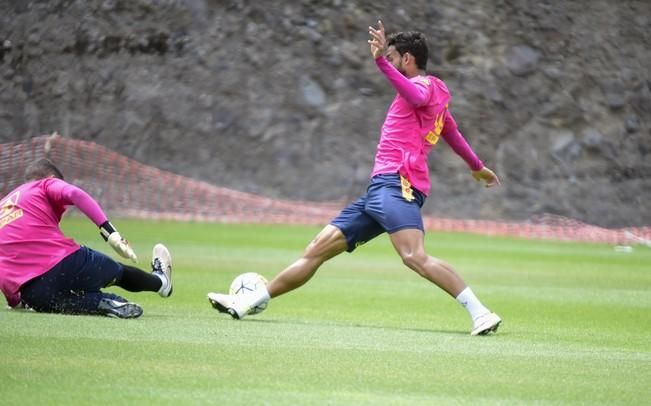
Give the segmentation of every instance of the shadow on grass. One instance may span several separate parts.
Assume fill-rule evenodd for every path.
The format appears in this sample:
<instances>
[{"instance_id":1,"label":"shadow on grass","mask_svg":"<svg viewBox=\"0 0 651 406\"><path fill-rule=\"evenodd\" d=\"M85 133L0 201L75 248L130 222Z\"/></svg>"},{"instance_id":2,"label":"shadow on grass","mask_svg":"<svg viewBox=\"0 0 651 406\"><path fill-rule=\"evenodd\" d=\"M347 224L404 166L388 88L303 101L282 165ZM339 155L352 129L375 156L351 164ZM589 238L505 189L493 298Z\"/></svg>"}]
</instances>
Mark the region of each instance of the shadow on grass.
<instances>
[{"instance_id":1,"label":"shadow on grass","mask_svg":"<svg viewBox=\"0 0 651 406\"><path fill-rule=\"evenodd\" d=\"M353 328L372 329L394 331L408 331L420 333L447 334L468 336L468 331L453 330L435 329L416 328L389 326L380 326L368 324L350 323L327 321L315 321L293 320L267 319L246 318L246 319L239 322L261 323L293 325L314 325L321 326L344 327Z\"/></svg>"}]
</instances>

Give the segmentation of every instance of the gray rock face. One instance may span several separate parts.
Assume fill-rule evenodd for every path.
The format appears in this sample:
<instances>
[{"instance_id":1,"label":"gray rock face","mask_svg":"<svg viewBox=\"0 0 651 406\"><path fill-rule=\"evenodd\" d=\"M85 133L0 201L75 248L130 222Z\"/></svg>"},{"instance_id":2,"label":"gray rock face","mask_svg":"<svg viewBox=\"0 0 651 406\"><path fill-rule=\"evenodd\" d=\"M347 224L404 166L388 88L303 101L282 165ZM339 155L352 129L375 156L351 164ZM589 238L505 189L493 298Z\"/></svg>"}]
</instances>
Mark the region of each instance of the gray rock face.
<instances>
[{"instance_id":1,"label":"gray rock face","mask_svg":"<svg viewBox=\"0 0 651 406\"><path fill-rule=\"evenodd\" d=\"M509 71L513 74L519 76L525 76L534 72L535 72L540 57L540 53L528 46L524 46L520 45L509 48L505 54L504 61Z\"/></svg>"},{"instance_id":2,"label":"gray rock face","mask_svg":"<svg viewBox=\"0 0 651 406\"><path fill-rule=\"evenodd\" d=\"M150 165L231 188L276 197L319 200L351 200L364 192L384 115L394 92L373 64L367 44L367 27L382 17L388 31L421 30L429 37L430 51L429 70L446 81L454 96L450 106L465 136L482 159L502 177L502 187L485 191L472 180L464 163L442 142L431 156L432 191L424 212L448 217L523 220L546 211L603 226L651 225L651 79L648 72L651 65L651 2L627 0L616 2L584 0L570 2L510 1L451 1L410 1L393 10L389 1L292 1L258 2L243 0L66 0L32 1L10 0L0 2L0 142L15 141L55 131L67 136L94 141Z\"/></svg>"}]
</instances>

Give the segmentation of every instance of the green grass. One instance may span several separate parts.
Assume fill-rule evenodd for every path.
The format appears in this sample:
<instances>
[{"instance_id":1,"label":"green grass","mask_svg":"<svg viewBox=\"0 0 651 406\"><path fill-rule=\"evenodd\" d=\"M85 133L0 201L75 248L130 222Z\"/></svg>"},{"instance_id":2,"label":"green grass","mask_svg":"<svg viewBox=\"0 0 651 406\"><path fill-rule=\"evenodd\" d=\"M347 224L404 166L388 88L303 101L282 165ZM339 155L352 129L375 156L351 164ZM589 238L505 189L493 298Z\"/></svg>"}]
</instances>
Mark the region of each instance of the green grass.
<instances>
[{"instance_id":1,"label":"green grass","mask_svg":"<svg viewBox=\"0 0 651 406\"><path fill-rule=\"evenodd\" d=\"M155 404L296 405L323 404L368 405L463 404L644 404L651 394L651 250L641 247L629 254L615 252L612 246L543 242L456 234L428 233L427 251L452 263L485 303L500 314L505 321L497 336L469 337L470 319L452 298L402 266L385 236L327 263L305 287L276 299L263 314L236 322L214 312L204 297L209 290L224 291L237 274L253 270L270 278L298 256L318 229L311 227L228 225L115 220L117 226L130 240L145 265L154 242L164 241L174 256L175 295L165 301L154 294L112 290L143 305L146 313L138 320L119 320L97 317L67 316L0 310L0 404ZM63 229L81 243L111 254L92 224L82 218L66 218Z\"/></svg>"}]
</instances>

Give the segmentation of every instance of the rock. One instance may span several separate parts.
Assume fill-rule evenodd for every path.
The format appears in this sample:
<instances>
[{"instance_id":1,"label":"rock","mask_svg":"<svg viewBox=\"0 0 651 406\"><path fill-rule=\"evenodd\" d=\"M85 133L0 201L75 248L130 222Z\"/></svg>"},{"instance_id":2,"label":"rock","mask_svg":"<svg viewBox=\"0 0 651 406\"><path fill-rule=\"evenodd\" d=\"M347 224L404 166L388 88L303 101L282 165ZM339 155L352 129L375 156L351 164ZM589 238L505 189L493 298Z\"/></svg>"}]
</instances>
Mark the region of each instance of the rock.
<instances>
[{"instance_id":1,"label":"rock","mask_svg":"<svg viewBox=\"0 0 651 406\"><path fill-rule=\"evenodd\" d=\"M309 105L315 107L320 107L324 105L326 101L326 97L325 93L319 84L314 79L307 75L301 76L299 81L300 93L304 101Z\"/></svg>"},{"instance_id":2,"label":"rock","mask_svg":"<svg viewBox=\"0 0 651 406\"><path fill-rule=\"evenodd\" d=\"M300 31L299 29L300 34L314 43L318 43L322 41L323 37L317 30L311 27L301 27Z\"/></svg>"},{"instance_id":3,"label":"rock","mask_svg":"<svg viewBox=\"0 0 651 406\"><path fill-rule=\"evenodd\" d=\"M598 148L602 144L603 140L603 134L597 130L593 128L588 128L583 131L582 138L582 142L586 147L591 148Z\"/></svg>"},{"instance_id":4,"label":"rock","mask_svg":"<svg viewBox=\"0 0 651 406\"><path fill-rule=\"evenodd\" d=\"M629 133L634 133L638 131L640 127L640 122L638 117L634 115L630 115L632 116L627 117L625 125L626 131Z\"/></svg>"},{"instance_id":5,"label":"rock","mask_svg":"<svg viewBox=\"0 0 651 406\"><path fill-rule=\"evenodd\" d=\"M537 69L537 65L540 58L540 52L539 52L528 46L524 45L510 47L505 53L504 58L504 62L509 71L516 76L525 76L531 74Z\"/></svg>"},{"instance_id":6,"label":"rock","mask_svg":"<svg viewBox=\"0 0 651 406\"><path fill-rule=\"evenodd\" d=\"M551 151L553 155L558 156L562 156L566 158L573 158L577 156L580 151L580 146L575 140L574 133L567 129L562 129L552 133L551 137L552 141Z\"/></svg>"},{"instance_id":7,"label":"rock","mask_svg":"<svg viewBox=\"0 0 651 406\"><path fill-rule=\"evenodd\" d=\"M625 104L625 98L623 94L618 92L611 92L606 95L606 103L611 109L616 110L621 109Z\"/></svg>"},{"instance_id":8,"label":"rock","mask_svg":"<svg viewBox=\"0 0 651 406\"><path fill-rule=\"evenodd\" d=\"M551 66L543 68L543 72L548 78L553 79L559 79L562 75L561 70L558 68L554 66Z\"/></svg>"},{"instance_id":9,"label":"rock","mask_svg":"<svg viewBox=\"0 0 651 406\"><path fill-rule=\"evenodd\" d=\"M101 9L104 11L112 11L115 9L116 5L116 0L104 0L101 5Z\"/></svg>"},{"instance_id":10,"label":"rock","mask_svg":"<svg viewBox=\"0 0 651 406\"><path fill-rule=\"evenodd\" d=\"M576 183L576 173L575 160L580 154L582 149L580 144L576 141L573 133L566 129L563 129L552 132L551 136L552 142L551 151L551 155L557 163L556 170L560 175L565 177L567 182L572 183Z\"/></svg>"}]
</instances>

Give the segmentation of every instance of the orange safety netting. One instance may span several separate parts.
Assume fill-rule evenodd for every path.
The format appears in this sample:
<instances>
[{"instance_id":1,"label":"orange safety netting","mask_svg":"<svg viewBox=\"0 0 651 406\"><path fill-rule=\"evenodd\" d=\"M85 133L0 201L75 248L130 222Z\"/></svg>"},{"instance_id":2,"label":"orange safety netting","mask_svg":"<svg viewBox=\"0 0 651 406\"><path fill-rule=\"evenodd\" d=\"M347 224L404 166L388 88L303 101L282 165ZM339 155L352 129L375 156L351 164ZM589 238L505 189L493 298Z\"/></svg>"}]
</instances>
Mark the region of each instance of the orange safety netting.
<instances>
[{"instance_id":1,"label":"orange safety netting","mask_svg":"<svg viewBox=\"0 0 651 406\"><path fill-rule=\"evenodd\" d=\"M32 160L46 156L56 164L70 182L84 189L99 201L106 212L113 216L190 221L205 221L239 223L276 223L316 225L325 224L340 211L344 204L272 199L258 195L236 191L178 175L142 164L95 143L52 135L47 135L16 143L0 144L0 196L4 196L21 183L25 167ZM542 215L524 223L478 220L459 220L425 216L424 221L427 230L477 233L481 234L558 240L620 244L645 244L651 246L651 227L633 227L618 229L608 229L553 215Z\"/></svg>"}]
</instances>

